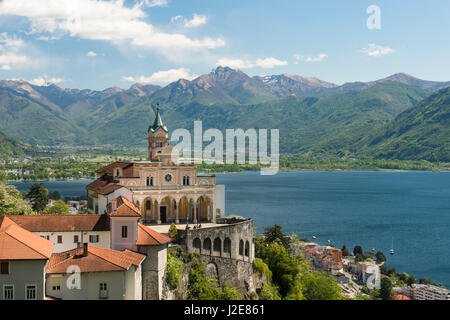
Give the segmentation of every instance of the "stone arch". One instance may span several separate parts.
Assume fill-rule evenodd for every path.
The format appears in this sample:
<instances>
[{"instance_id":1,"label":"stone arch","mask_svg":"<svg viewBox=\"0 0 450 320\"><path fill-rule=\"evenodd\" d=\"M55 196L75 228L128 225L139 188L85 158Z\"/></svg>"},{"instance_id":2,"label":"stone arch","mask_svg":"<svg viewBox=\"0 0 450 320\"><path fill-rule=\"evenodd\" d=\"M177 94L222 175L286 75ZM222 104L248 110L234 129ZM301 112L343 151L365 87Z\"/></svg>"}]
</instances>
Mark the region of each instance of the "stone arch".
<instances>
[{"instance_id":1,"label":"stone arch","mask_svg":"<svg viewBox=\"0 0 450 320\"><path fill-rule=\"evenodd\" d=\"M186 220L188 220L189 214L189 204L188 200L186 196L183 196L179 201L177 208L178 212L179 219Z\"/></svg>"},{"instance_id":2,"label":"stone arch","mask_svg":"<svg viewBox=\"0 0 450 320\"><path fill-rule=\"evenodd\" d=\"M231 241L228 237L224 239L223 250L224 256L230 258L231 258Z\"/></svg>"},{"instance_id":3,"label":"stone arch","mask_svg":"<svg viewBox=\"0 0 450 320\"><path fill-rule=\"evenodd\" d=\"M201 250L201 240L199 238L195 238L193 241L193 246L194 252L199 252L200 254Z\"/></svg>"},{"instance_id":4,"label":"stone arch","mask_svg":"<svg viewBox=\"0 0 450 320\"><path fill-rule=\"evenodd\" d=\"M142 205L141 213L144 218L144 220L152 220L154 219L153 215L154 205L153 200L151 197L147 197L143 200Z\"/></svg>"},{"instance_id":5,"label":"stone arch","mask_svg":"<svg viewBox=\"0 0 450 320\"><path fill-rule=\"evenodd\" d=\"M159 208L160 212L160 219L162 223L166 223L172 220L176 220L175 219L174 198L171 196L165 196L160 202Z\"/></svg>"},{"instance_id":6,"label":"stone arch","mask_svg":"<svg viewBox=\"0 0 450 320\"><path fill-rule=\"evenodd\" d=\"M203 242L203 249L202 253L211 255L211 239L209 238L205 238Z\"/></svg>"},{"instance_id":7,"label":"stone arch","mask_svg":"<svg viewBox=\"0 0 450 320\"><path fill-rule=\"evenodd\" d=\"M205 271L206 276L213 278L218 280L218 269L217 265L213 262L209 262L206 266Z\"/></svg>"},{"instance_id":8,"label":"stone arch","mask_svg":"<svg viewBox=\"0 0 450 320\"><path fill-rule=\"evenodd\" d=\"M239 255L242 256L244 255L244 242L245 241L241 240L239 242Z\"/></svg>"},{"instance_id":9,"label":"stone arch","mask_svg":"<svg viewBox=\"0 0 450 320\"><path fill-rule=\"evenodd\" d=\"M213 245L213 251L216 255L217 254L221 255L222 251L222 241L219 237L215 238Z\"/></svg>"},{"instance_id":10,"label":"stone arch","mask_svg":"<svg viewBox=\"0 0 450 320\"><path fill-rule=\"evenodd\" d=\"M250 247L248 239L245 243L245 251L244 249L245 257L247 257L248 258L250 254Z\"/></svg>"}]
</instances>

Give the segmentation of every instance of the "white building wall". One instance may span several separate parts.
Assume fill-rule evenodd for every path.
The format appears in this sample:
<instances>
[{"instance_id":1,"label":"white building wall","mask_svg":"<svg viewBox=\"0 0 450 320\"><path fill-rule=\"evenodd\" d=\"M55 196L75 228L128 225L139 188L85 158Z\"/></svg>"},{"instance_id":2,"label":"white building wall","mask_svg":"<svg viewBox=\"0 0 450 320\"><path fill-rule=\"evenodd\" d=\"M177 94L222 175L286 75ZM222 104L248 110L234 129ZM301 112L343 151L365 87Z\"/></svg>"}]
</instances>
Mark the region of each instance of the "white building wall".
<instances>
[{"instance_id":1,"label":"white building wall","mask_svg":"<svg viewBox=\"0 0 450 320\"><path fill-rule=\"evenodd\" d=\"M116 250L123 251L121 250L127 249L136 251L136 244L138 235L137 218L117 217L111 217L111 249ZM128 233L126 238L122 238L122 226L127 226Z\"/></svg>"},{"instance_id":2,"label":"white building wall","mask_svg":"<svg viewBox=\"0 0 450 320\"><path fill-rule=\"evenodd\" d=\"M69 232L63 231L65 232L32 232L37 235L45 238L50 237L48 239L54 243L53 249L53 253L57 253L77 248L77 243L74 242L74 236L77 235L80 243L88 243L93 246L104 248L111 248L110 239L110 231L79 231ZM90 235L99 235L99 242L90 242ZM62 243L58 243L58 236L62 236Z\"/></svg>"},{"instance_id":3,"label":"white building wall","mask_svg":"<svg viewBox=\"0 0 450 320\"><path fill-rule=\"evenodd\" d=\"M100 283L107 283L108 299L111 300L121 300L125 299L126 290L125 289L125 283L126 271L109 271L107 272L102 272L82 273L80 276L80 289L70 289L67 282L73 274L55 275L47 275L46 290L47 288L47 295L65 300L101 300L99 295L100 291ZM53 290L53 286L60 286L60 290L58 291Z\"/></svg>"},{"instance_id":4,"label":"white building wall","mask_svg":"<svg viewBox=\"0 0 450 320\"><path fill-rule=\"evenodd\" d=\"M216 185L215 200L215 207L217 212L217 209L220 209L220 217L224 217L226 215L225 206L225 185Z\"/></svg>"},{"instance_id":5,"label":"white building wall","mask_svg":"<svg viewBox=\"0 0 450 320\"><path fill-rule=\"evenodd\" d=\"M17 260L13 261L9 261L9 275L0 274L0 300L3 300L4 285L14 285L14 300L25 300L26 296L25 295L26 285L36 285L36 300L43 300L45 296L45 266L48 260Z\"/></svg>"}]
</instances>

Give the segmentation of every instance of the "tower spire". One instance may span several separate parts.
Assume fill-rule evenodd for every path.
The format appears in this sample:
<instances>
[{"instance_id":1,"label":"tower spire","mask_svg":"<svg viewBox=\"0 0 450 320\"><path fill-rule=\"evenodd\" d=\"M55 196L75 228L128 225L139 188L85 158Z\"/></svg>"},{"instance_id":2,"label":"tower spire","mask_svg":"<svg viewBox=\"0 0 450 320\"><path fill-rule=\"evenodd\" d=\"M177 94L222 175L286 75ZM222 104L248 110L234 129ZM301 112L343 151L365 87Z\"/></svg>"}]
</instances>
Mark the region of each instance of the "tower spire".
<instances>
[{"instance_id":1,"label":"tower spire","mask_svg":"<svg viewBox=\"0 0 450 320\"><path fill-rule=\"evenodd\" d=\"M167 128L163 123L160 113L160 110L159 103L157 103L157 110L155 119L153 125L149 127L149 131L155 132L158 128L161 128L168 132Z\"/></svg>"}]
</instances>

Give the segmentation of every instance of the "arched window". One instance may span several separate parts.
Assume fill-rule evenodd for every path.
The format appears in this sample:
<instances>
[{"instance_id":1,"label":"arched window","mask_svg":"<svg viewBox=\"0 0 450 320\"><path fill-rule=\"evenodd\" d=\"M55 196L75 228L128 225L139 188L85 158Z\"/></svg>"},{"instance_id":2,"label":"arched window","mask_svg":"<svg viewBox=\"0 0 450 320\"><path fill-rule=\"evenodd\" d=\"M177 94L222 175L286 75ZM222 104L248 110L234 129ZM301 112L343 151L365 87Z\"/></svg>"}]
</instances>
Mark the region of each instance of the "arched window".
<instances>
[{"instance_id":1,"label":"arched window","mask_svg":"<svg viewBox=\"0 0 450 320\"><path fill-rule=\"evenodd\" d=\"M206 238L203 242L203 249L205 252L203 253L207 253L211 254L211 240L210 238Z\"/></svg>"},{"instance_id":2,"label":"arched window","mask_svg":"<svg viewBox=\"0 0 450 320\"><path fill-rule=\"evenodd\" d=\"M224 255L227 257L231 257L231 240L228 238L227 237L224 241L224 248L223 246Z\"/></svg>"},{"instance_id":3,"label":"arched window","mask_svg":"<svg viewBox=\"0 0 450 320\"><path fill-rule=\"evenodd\" d=\"M220 253L221 251L221 239L219 238L215 238L214 242L213 247L214 252Z\"/></svg>"},{"instance_id":4,"label":"arched window","mask_svg":"<svg viewBox=\"0 0 450 320\"><path fill-rule=\"evenodd\" d=\"M186 185L186 176L183 176L183 185Z\"/></svg>"},{"instance_id":5,"label":"arched window","mask_svg":"<svg viewBox=\"0 0 450 320\"><path fill-rule=\"evenodd\" d=\"M153 177L150 177L150 186L153 186Z\"/></svg>"},{"instance_id":6,"label":"arched window","mask_svg":"<svg viewBox=\"0 0 450 320\"><path fill-rule=\"evenodd\" d=\"M245 256L248 257L249 257L249 241L247 240L245 244Z\"/></svg>"},{"instance_id":7,"label":"arched window","mask_svg":"<svg viewBox=\"0 0 450 320\"><path fill-rule=\"evenodd\" d=\"M150 186L150 177L147 177L146 180L147 180L146 185L149 186Z\"/></svg>"},{"instance_id":8,"label":"arched window","mask_svg":"<svg viewBox=\"0 0 450 320\"><path fill-rule=\"evenodd\" d=\"M190 185L189 176L187 176L186 179L186 184L189 185Z\"/></svg>"},{"instance_id":9,"label":"arched window","mask_svg":"<svg viewBox=\"0 0 450 320\"><path fill-rule=\"evenodd\" d=\"M116 176L119 176L120 174L120 173L119 169L116 169Z\"/></svg>"},{"instance_id":10,"label":"arched window","mask_svg":"<svg viewBox=\"0 0 450 320\"><path fill-rule=\"evenodd\" d=\"M147 200L146 203L146 210L151 210L151 200Z\"/></svg>"},{"instance_id":11,"label":"arched window","mask_svg":"<svg viewBox=\"0 0 450 320\"><path fill-rule=\"evenodd\" d=\"M244 241L242 240L240 240L239 245L239 255L244 255Z\"/></svg>"},{"instance_id":12,"label":"arched window","mask_svg":"<svg viewBox=\"0 0 450 320\"><path fill-rule=\"evenodd\" d=\"M201 240L199 238L195 238L193 241L193 247L195 252L200 252L201 248Z\"/></svg>"}]
</instances>

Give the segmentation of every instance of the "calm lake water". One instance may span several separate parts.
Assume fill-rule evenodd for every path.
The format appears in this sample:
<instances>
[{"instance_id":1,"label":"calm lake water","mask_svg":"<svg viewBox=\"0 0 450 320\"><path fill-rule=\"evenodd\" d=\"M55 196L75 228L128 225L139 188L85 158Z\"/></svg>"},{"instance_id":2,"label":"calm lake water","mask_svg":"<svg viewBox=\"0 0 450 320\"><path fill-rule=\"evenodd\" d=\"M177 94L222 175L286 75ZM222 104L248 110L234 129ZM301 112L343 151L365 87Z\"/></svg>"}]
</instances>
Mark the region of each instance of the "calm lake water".
<instances>
[{"instance_id":1,"label":"calm lake water","mask_svg":"<svg viewBox=\"0 0 450 320\"><path fill-rule=\"evenodd\" d=\"M273 176L262 176L257 172L247 172L240 174L217 174L217 184L226 184L226 214L234 214L254 218L258 234L262 233L265 226L281 225L286 233L296 232L299 236L310 238L317 236L316 242L324 244L329 240L339 249L344 243L351 250L354 245L362 245L365 251L374 248L383 251L387 257L389 266L416 276L416 278L427 277L450 287L450 172L336 172L298 171L280 173ZM85 194L85 186L91 180L78 180L74 181L51 181L43 184L52 191L59 191L62 196L77 196ZM31 183L13 183L20 189L28 189ZM393 238L395 255L388 256Z\"/></svg>"}]
</instances>

